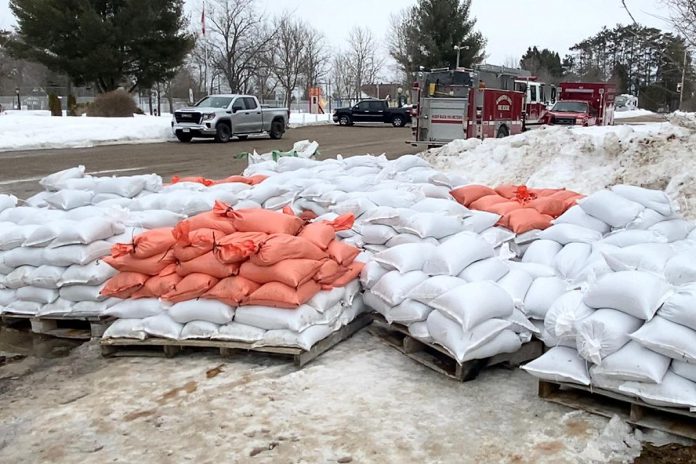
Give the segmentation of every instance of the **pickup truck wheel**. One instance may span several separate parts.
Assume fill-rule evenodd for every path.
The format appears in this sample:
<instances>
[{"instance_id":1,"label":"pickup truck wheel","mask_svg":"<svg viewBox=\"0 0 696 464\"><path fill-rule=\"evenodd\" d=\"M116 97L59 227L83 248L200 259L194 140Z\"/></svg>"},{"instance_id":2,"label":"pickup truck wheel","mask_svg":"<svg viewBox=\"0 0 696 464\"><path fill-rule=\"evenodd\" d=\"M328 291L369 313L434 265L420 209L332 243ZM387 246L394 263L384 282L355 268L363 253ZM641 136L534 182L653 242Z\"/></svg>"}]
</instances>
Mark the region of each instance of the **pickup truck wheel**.
<instances>
[{"instance_id":1,"label":"pickup truck wheel","mask_svg":"<svg viewBox=\"0 0 696 464\"><path fill-rule=\"evenodd\" d=\"M508 136L509 134L509 132L507 126L503 125L504 126L500 126L496 135L496 138L503 138Z\"/></svg>"},{"instance_id":2,"label":"pickup truck wheel","mask_svg":"<svg viewBox=\"0 0 696 464\"><path fill-rule=\"evenodd\" d=\"M341 115L339 119L339 125L344 126L348 126L352 125L352 121L349 115Z\"/></svg>"},{"instance_id":3,"label":"pickup truck wheel","mask_svg":"<svg viewBox=\"0 0 696 464\"><path fill-rule=\"evenodd\" d=\"M230 126L224 123L221 123L216 126L216 132L215 141L219 143L228 143L231 138L231 130Z\"/></svg>"},{"instance_id":4,"label":"pickup truck wheel","mask_svg":"<svg viewBox=\"0 0 696 464\"><path fill-rule=\"evenodd\" d=\"M398 115L393 117L392 122L393 127L402 127L406 124L405 123L404 119L400 116L399 117Z\"/></svg>"},{"instance_id":5,"label":"pickup truck wheel","mask_svg":"<svg viewBox=\"0 0 696 464\"><path fill-rule=\"evenodd\" d=\"M190 143L193 137L190 133L184 133L180 132L176 134L177 139L181 142L184 143Z\"/></svg>"},{"instance_id":6,"label":"pickup truck wheel","mask_svg":"<svg viewBox=\"0 0 696 464\"><path fill-rule=\"evenodd\" d=\"M276 120L272 122L271 126L271 130L269 131L269 135L271 139L281 139L283 135L284 131L284 126L283 122L279 120Z\"/></svg>"}]
</instances>

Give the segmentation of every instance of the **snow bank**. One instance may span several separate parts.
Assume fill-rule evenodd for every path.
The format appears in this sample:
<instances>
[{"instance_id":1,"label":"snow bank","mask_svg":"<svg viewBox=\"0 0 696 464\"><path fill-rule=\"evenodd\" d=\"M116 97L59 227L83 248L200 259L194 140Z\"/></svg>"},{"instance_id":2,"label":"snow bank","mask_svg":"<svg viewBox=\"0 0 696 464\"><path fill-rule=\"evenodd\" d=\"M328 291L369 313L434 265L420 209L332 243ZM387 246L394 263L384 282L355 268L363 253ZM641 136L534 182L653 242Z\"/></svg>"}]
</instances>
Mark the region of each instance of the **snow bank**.
<instances>
[{"instance_id":1,"label":"snow bank","mask_svg":"<svg viewBox=\"0 0 696 464\"><path fill-rule=\"evenodd\" d=\"M476 139L456 140L441 148L428 151L423 156L436 167L464 175L470 182L491 185L506 183L525 184L532 187L564 188L588 194L610 185L623 183L666 190L677 198L686 217L696 217L696 153L696 118L694 114L676 113L670 117L670 123L654 123L638 126L619 126L583 128L545 127L507 138L481 141Z\"/></svg>"},{"instance_id":2,"label":"snow bank","mask_svg":"<svg viewBox=\"0 0 696 464\"><path fill-rule=\"evenodd\" d=\"M657 114L648 110L640 109L634 109L636 110L618 111L614 113L614 117L616 120L623 119L640 117L647 116L654 116Z\"/></svg>"},{"instance_id":3,"label":"snow bank","mask_svg":"<svg viewBox=\"0 0 696 464\"><path fill-rule=\"evenodd\" d=\"M310 125L315 125L330 124L332 121L332 114L314 114L298 112L292 112L290 115L290 119L289 124L294 127Z\"/></svg>"}]
</instances>

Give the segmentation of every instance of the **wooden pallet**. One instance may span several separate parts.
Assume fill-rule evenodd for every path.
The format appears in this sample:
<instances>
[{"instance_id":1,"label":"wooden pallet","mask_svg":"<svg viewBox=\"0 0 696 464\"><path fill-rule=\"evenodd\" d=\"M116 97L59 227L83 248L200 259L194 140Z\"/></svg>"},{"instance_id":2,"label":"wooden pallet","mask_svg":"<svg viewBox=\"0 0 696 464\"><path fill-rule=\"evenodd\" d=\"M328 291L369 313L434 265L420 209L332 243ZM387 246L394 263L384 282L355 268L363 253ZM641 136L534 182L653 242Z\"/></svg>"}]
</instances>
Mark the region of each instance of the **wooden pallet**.
<instances>
[{"instance_id":1,"label":"wooden pallet","mask_svg":"<svg viewBox=\"0 0 696 464\"><path fill-rule=\"evenodd\" d=\"M219 350L219 354L224 357L229 357L241 351L280 355L293 358L294 364L298 367L302 367L339 343L349 338L361 329L371 323L371 317L364 313L348 324L317 343L309 350L293 347L279 347L269 346L257 347L252 343L212 340L174 340L159 338L149 338L144 340L122 339L101 339L101 345L102 355L106 357L149 356L159 356L172 357L185 350L193 348Z\"/></svg>"},{"instance_id":2,"label":"wooden pallet","mask_svg":"<svg viewBox=\"0 0 696 464\"><path fill-rule=\"evenodd\" d=\"M412 337L406 326L399 324L388 324L381 315L373 315L374 322L371 332L376 335L387 344L419 363L435 371L460 382L464 382L476 379L481 371L487 367L497 365L505 365L511 367L516 367L523 363L538 358L542 353L542 343L536 340L526 343L516 353L504 353L489 358L472 360L460 363L444 348L438 345L424 342Z\"/></svg>"},{"instance_id":3,"label":"wooden pallet","mask_svg":"<svg viewBox=\"0 0 696 464\"><path fill-rule=\"evenodd\" d=\"M11 327L15 327L28 324L31 332L38 334L61 338L83 340L89 340L95 338L101 338L106 329L114 319L110 317L90 316L41 316L14 314L3 314L0 318L5 326Z\"/></svg>"},{"instance_id":4,"label":"wooden pallet","mask_svg":"<svg viewBox=\"0 0 696 464\"><path fill-rule=\"evenodd\" d=\"M691 439L696 439L696 414L686 409L656 406L648 404L637 398L633 398L619 393L580 385L539 380L538 395L544 400L605 417L610 418L616 415L629 424L641 428L656 430Z\"/></svg>"}]
</instances>

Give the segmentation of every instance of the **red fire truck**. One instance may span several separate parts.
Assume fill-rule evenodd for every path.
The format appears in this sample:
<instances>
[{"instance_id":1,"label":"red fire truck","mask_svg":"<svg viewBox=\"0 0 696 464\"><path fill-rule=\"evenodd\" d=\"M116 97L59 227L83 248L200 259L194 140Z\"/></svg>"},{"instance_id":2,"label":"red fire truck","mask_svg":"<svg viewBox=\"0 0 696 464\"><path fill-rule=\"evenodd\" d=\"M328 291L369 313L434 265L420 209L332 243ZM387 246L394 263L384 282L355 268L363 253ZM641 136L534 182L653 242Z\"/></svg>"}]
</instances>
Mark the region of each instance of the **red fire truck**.
<instances>
[{"instance_id":1,"label":"red fire truck","mask_svg":"<svg viewBox=\"0 0 696 464\"><path fill-rule=\"evenodd\" d=\"M610 83L575 83L565 82L560 84L559 99L555 104L542 118L542 123L553 125L560 125L599 126L612 125L614 121L614 106L616 95L615 85Z\"/></svg>"}]
</instances>

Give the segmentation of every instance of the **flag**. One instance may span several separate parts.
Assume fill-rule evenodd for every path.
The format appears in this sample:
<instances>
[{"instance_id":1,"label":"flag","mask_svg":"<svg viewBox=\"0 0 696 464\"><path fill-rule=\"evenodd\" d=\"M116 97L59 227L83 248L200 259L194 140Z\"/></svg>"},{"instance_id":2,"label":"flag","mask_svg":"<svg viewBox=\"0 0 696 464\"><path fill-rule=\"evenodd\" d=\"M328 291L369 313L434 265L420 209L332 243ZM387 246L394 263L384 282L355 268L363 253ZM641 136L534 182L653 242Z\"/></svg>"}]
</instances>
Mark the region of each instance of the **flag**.
<instances>
[{"instance_id":1,"label":"flag","mask_svg":"<svg viewBox=\"0 0 696 464\"><path fill-rule=\"evenodd\" d=\"M201 16L201 25L202 35L204 36L206 35L205 18L205 2L203 2L203 4Z\"/></svg>"}]
</instances>

